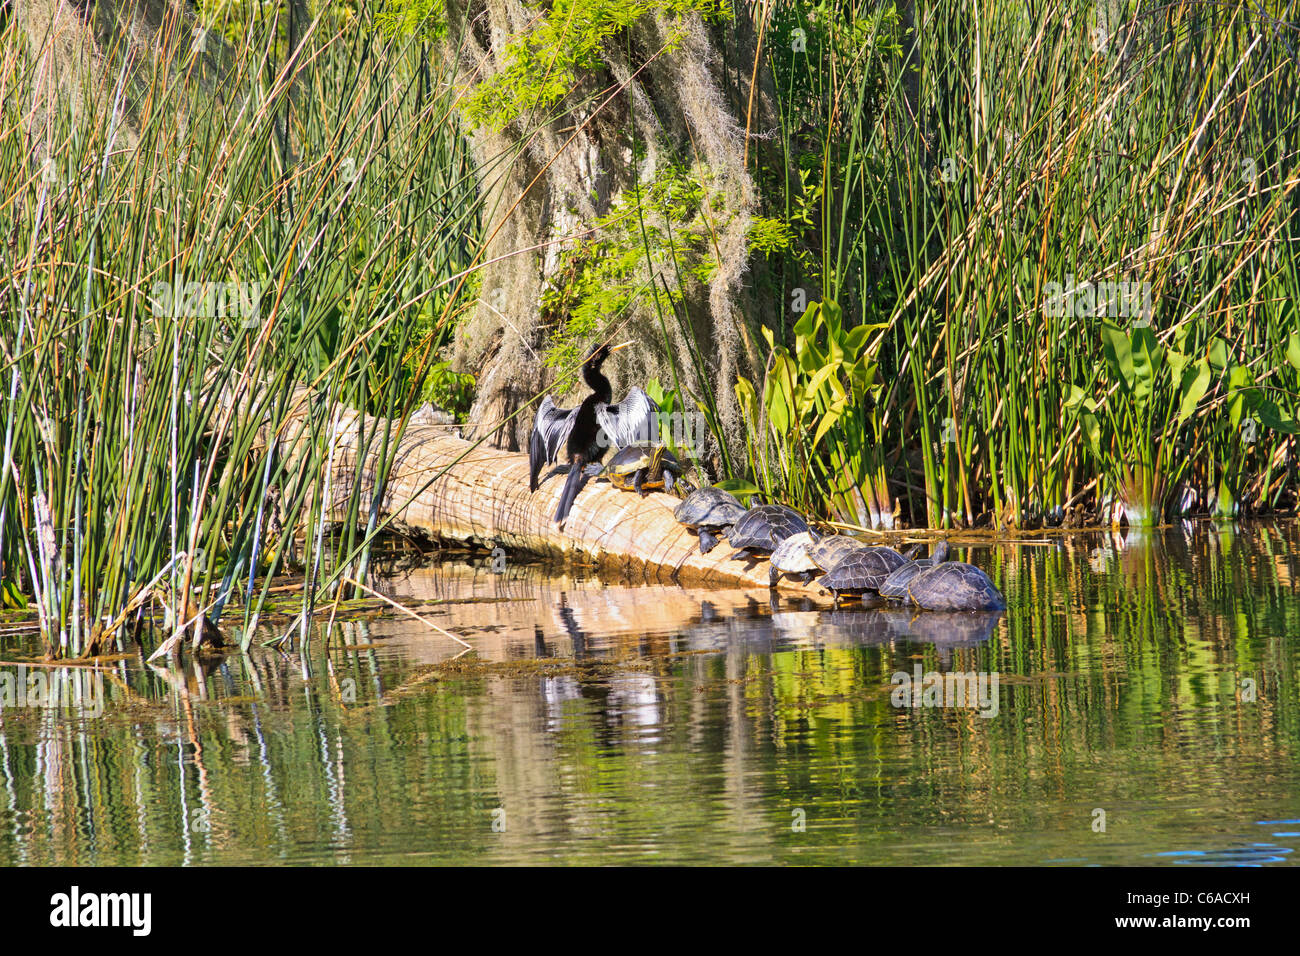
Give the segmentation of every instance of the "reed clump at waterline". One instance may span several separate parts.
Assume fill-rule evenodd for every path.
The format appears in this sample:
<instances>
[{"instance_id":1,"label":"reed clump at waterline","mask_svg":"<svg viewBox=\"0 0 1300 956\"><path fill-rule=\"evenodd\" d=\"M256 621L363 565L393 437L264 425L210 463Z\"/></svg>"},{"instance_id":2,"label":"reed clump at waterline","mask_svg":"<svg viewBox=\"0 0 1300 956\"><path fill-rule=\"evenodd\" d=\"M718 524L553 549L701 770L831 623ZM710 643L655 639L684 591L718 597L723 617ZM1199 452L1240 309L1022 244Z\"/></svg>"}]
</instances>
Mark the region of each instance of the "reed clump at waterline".
<instances>
[{"instance_id":1,"label":"reed clump at waterline","mask_svg":"<svg viewBox=\"0 0 1300 956\"><path fill-rule=\"evenodd\" d=\"M195 59L205 55L184 9L174 9L157 34L151 62L108 46L64 89L51 89L48 72L65 50L66 35L27 43L17 16L6 22L0 67L0 191L5 225L0 247L0 380L6 393L0 485L0 583L6 604L35 607L49 658L76 657L119 644L161 586L170 597L172 630L197 648L205 615L246 646L274 577L292 572L301 579L303 634L320 594L339 597L342 577L365 580L372 542L382 527L380 500L385 470L465 285L452 282L474 263L479 211L449 88L410 39L390 38L356 18L298 24L296 55L283 43L280 19L250 24L246 42L224 49L229 86L220 101L188 78ZM341 498L331 481L332 425L341 409L365 409L378 424L351 439L380 479ZM344 531L328 535L332 508L349 518ZM242 608L242 620L220 619L226 604Z\"/></svg>"},{"instance_id":2,"label":"reed clump at waterline","mask_svg":"<svg viewBox=\"0 0 1300 956\"><path fill-rule=\"evenodd\" d=\"M769 333L767 374L741 386L751 425L750 455L733 476L806 510L868 527L1033 527L1112 523L1144 528L1175 517L1294 512L1297 506L1296 430L1300 407L1300 143L1300 53L1293 5L1279 19L1249 6L1194 3L1106 5L1083 0L1048 3L1031 17L1016 3L879 5L842 0L826 18L797 3L778 0L765 26L763 53L780 95L779 135L756 149L769 215L786 222L790 244L767 258L785 314Z\"/></svg>"}]
</instances>

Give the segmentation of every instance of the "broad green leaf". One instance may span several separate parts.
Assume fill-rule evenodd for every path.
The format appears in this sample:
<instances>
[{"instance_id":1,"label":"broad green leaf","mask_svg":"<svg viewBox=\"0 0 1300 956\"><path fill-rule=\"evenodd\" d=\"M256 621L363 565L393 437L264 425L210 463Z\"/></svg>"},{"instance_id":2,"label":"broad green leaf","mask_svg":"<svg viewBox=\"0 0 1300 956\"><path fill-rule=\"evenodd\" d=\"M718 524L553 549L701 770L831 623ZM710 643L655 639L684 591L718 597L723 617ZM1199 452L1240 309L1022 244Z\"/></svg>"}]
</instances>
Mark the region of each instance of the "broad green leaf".
<instances>
[{"instance_id":1,"label":"broad green leaf","mask_svg":"<svg viewBox=\"0 0 1300 956\"><path fill-rule=\"evenodd\" d=\"M834 300L827 299L822 302L824 319L832 338L839 339L842 326L842 310Z\"/></svg>"},{"instance_id":2,"label":"broad green leaf","mask_svg":"<svg viewBox=\"0 0 1300 956\"><path fill-rule=\"evenodd\" d=\"M1131 339L1132 348L1131 357L1134 373L1134 393L1136 400L1141 404L1154 392L1163 361L1163 351L1150 327L1134 328Z\"/></svg>"},{"instance_id":3,"label":"broad green leaf","mask_svg":"<svg viewBox=\"0 0 1300 956\"><path fill-rule=\"evenodd\" d=\"M832 401L837 402L847 402L849 398L849 394L840 380L839 376L834 376L829 379L827 383L832 393Z\"/></svg>"},{"instance_id":4,"label":"broad green leaf","mask_svg":"<svg viewBox=\"0 0 1300 956\"><path fill-rule=\"evenodd\" d=\"M27 605L26 599L16 581L5 580L0 588L0 604L11 609L25 609Z\"/></svg>"},{"instance_id":5,"label":"broad green leaf","mask_svg":"<svg viewBox=\"0 0 1300 956\"><path fill-rule=\"evenodd\" d=\"M1245 411L1256 404L1260 396L1254 388L1254 380L1247 367L1233 362L1227 378L1229 419L1234 428L1240 424Z\"/></svg>"},{"instance_id":6,"label":"broad green leaf","mask_svg":"<svg viewBox=\"0 0 1300 956\"><path fill-rule=\"evenodd\" d=\"M1184 352L1168 347L1165 351L1166 360L1171 369L1174 378L1181 378L1182 375L1191 357Z\"/></svg>"},{"instance_id":7,"label":"broad green leaf","mask_svg":"<svg viewBox=\"0 0 1300 956\"><path fill-rule=\"evenodd\" d=\"M877 326L860 325L849 331L844 338L844 351L849 361L856 360L860 351L871 333Z\"/></svg>"},{"instance_id":8,"label":"broad green leaf","mask_svg":"<svg viewBox=\"0 0 1300 956\"><path fill-rule=\"evenodd\" d=\"M839 363L828 364L817 370L804 388L810 399L814 397L820 392L827 380L836 374L841 367Z\"/></svg>"},{"instance_id":9,"label":"broad green leaf","mask_svg":"<svg viewBox=\"0 0 1300 956\"><path fill-rule=\"evenodd\" d=\"M1100 439L1101 435L1100 423L1098 418L1091 410L1081 410L1079 414L1079 420L1082 432L1093 454L1099 458L1101 457Z\"/></svg>"},{"instance_id":10,"label":"broad green leaf","mask_svg":"<svg viewBox=\"0 0 1300 956\"><path fill-rule=\"evenodd\" d=\"M1207 357L1211 366L1217 370L1222 371L1228 364L1228 354L1226 342L1220 337L1216 336L1210 343Z\"/></svg>"},{"instance_id":11,"label":"broad green leaf","mask_svg":"<svg viewBox=\"0 0 1300 956\"><path fill-rule=\"evenodd\" d=\"M751 424L756 424L759 418L757 395L751 382L743 376L738 376L734 390L739 405Z\"/></svg>"},{"instance_id":12,"label":"broad green leaf","mask_svg":"<svg viewBox=\"0 0 1300 956\"><path fill-rule=\"evenodd\" d=\"M1117 384L1121 384L1125 391L1132 393L1134 389L1135 376L1130 339L1124 332L1106 321L1102 326L1103 351L1111 372L1115 376Z\"/></svg>"},{"instance_id":13,"label":"broad green leaf","mask_svg":"<svg viewBox=\"0 0 1300 956\"><path fill-rule=\"evenodd\" d=\"M1295 434L1300 433L1300 426L1288 415L1280 410L1278 406L1271 400L1264 398L1257 403L1257 410L1261 423L1266 427L1272 430L1288 434Z\"/></svg>"},{"instance_id":14,"label":"broad green leaf","mask_svg":"<svg viewBox=\"0 0 1300 956\"><path fill-rule=\"evenodd\" d=\"M821 319L821 302L813 302L808 304L807 308L793 326L793 330L796 337L802 337L808 339L813 339Z\"/></svg>"},{"instance_id":15,"label":"broad green leaf","mask_svg":"<svg viewBox=\"0 0 1300 956\"><path fill-rule=\"evenodd\" d=\"M850 369L849 380L853 388L854 396L859 401L866 398L875 381L879 368L877 363L858 363Z\"/></svg>"},{"instance_id":16,"label":"broad green leaf","mask_svg":"<svg viewBox=\"0 0 1300 956\"><path fill-rule=\"evenodd\" d=\"M1185 421L1193 414L1209 387L1212 377L1209 365L1205 359L1201 359L1184 371L1180 387L1181 398L1178 419L1179 423Z\"/></svg>"},{"instance_id":17,"label":"broad green leaf","mask_svg":"<svg viewBox=\"0 0 1300 956\"><path fill-rule=\"evenodd\" d=\"M771 426L778 434L785 435L797 419L797 407L795 395L796 368L785 349L779 348L774 351L773 366L765 384L764 403Z\"/></svg>"},{"instance_id":18,"label":"broad green leaf","mask_svg":"<svg viewBox=\"0 0 1300 956\"><path fill-rule=\"evenodd\" d=\"M1065 404L1065 410L1072 416L1077 417L1082 433L1094 455L1100 456L1100 425L1095 413L1096 403L1078 384L1071 384Z\"/></svg>"},{"instance_id":19,"label":"broad green leaf","mask_svg":"<svg viewBox=\"0 0 1300 956\"><path fill-rule=\"evenodd\" d=\"M843 414L844 406L838 403L833 406L822 416L813 440L813 448L817 447L825 435L839 420Z\"/></svg>"},{"instance_id":20,"label":"broad green leaf","mask_svg":"<svg viewBox=\"0 0 1300 956\"><path fill-rule=\"evenodd\" d=\"M762 489L756 486L747 480L735 478L729 478L718 482L713 486L730 493L747 505L751 504L749 500L752 495L761 493Z\"/></svg>"},{"instance_id":21,"label":"broad green leaf","mask_svg":"<svg viewBox=\"0 0 1300 956\"><path fill-rule=\"evenodd\" d=\"M1300 370L1300 332L1292 332L1288 338L1286 350L1286 357L1288 361L1295 369Z\"/></svg>"}]
</instances>

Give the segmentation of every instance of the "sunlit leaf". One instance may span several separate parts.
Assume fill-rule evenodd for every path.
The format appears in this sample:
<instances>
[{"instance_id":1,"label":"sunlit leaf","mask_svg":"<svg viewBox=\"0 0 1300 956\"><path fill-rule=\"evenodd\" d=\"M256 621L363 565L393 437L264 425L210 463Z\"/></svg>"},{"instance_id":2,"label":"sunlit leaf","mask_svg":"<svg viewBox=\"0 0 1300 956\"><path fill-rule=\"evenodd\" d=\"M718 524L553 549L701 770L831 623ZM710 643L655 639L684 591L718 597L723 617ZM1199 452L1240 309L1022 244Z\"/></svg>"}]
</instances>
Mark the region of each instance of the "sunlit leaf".
<instances>
[{"instance_id":1,"label":"sunlit leaf","mask_svg":"<svg viewBox=\"0 0 1300 956\"><path fill-rule=\"evenodd\" d=\"M1134 397L1142 403L1154 392L1163 361L1163 350L1151 329L1147 327L1134 329L1131 339L1131 359L1134 373L1133 384Z\"/></svg>"},{"instance_id":2,"label":"sunlit leaf","mask_svg":"<svg viewBox=\"0 0 1300 956\"><path fill-rule=\"evenodd\" d=\"M1131 393L1134 389L1135 375L1130 338L1121 330L1107 322L1102 325L1103 352L1112 373L1125 390Z\"/></svg>"},{"instance_id":3,"label":"sunlit leaf","mask_svg":"<svg viewBox=\"0 0 1300 956\"><path fill-rule=\"evenodd\" d=\"M1211 372L1208 362L1202 359L1184 371L1180 387L1181 392L1178 421L1185 421L1195 412L1196 408L1208 389L1212 378Z\"/></svg>"}]
</instances>

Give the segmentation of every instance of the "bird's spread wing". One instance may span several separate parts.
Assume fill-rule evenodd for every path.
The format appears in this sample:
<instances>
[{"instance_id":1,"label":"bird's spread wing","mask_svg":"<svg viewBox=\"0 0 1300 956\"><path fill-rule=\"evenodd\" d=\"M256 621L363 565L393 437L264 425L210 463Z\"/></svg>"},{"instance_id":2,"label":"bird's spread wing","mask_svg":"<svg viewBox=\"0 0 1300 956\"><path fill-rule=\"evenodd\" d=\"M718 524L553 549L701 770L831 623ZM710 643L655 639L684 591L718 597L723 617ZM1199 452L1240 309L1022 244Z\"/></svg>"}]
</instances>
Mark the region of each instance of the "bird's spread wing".
<instances>
[{"instance_id":1,"label":"bird's spread wing","mask_svg":"<svg viewBox=\"0 0 1300 956\"><path fill-rule=\"evenodd\" d=\"M577 416L578 408L566 409L556 407L548 395L544 399L536 420L535 429L542 437L545 449L545 462L549 464L558 461L565 447L566 442Z\"/></svg>"},{"instance_id":2,"label":"bird's spread wing","mask_svg":"<svg viewBox=\"0 0 1300 956\"><path fill-rule=\"evenodd\" d=\"M549 395L544 397L539 408L529 443L530 473L530 488L535 491L537 487L537 477L544 466L558 461L577 415L577 409L558 408Z\"/></svg>"},{"instance_id":3,"label":"bird's spread wing","mask_svg":"<svg viewBox=\"0 0 1300 956\"><path fill-rule=\"evenodd\" d=\"M621 448L637 442L658 442L658 406L641 387L633 387L618 404L598 406L596 412L599 424L614 446Z\"/></svg>"}]
</instances>

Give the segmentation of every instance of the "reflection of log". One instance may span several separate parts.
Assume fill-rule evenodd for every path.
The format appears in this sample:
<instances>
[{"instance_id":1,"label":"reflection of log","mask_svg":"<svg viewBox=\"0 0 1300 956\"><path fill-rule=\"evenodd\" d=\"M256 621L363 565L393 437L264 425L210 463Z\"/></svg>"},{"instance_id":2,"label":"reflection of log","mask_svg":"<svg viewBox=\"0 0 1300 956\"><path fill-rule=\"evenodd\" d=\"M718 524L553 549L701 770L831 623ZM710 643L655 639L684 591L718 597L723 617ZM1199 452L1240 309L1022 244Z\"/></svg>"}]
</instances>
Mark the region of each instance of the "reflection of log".
<instances>
[{"instance_id":1,"label":"reflection of log","mask_svg":"<svg viewBox=\"0 0 1300 956\"><path fill-rule=\"evenodd\" d=\"M573 574L536 565L509 565L500 575L489 570L490 562L476 561L477 567L461 560L449 559L387 579L396 599L451 632L471 637L478 659L500 661L553 654L566 657L594 654L610 661L667 654L681 649L685 636L722 621L744 621L746 627L762 628L755 615L769 606L769 595L750 589L723 587L661 587L643 580L629 581L605 572ZM406 657L430 662L458 654L458 647L399 618L383 618L367 623L371 639L382 639L386 646L400 646ZM799 596L784 596L786 605L807 600Z\"/></svg>"},{"instance_id":2,"label":"reflection of log","mask_svg":"<svg viewBox=\"0 0 1300 956\"><path fill-rule=\"evenodd\" d=\"M770 652L776 644L807 647L859 646L897 642L934 645L945 662L955 649L980 647L996 630L1003 612L934 612L896 606L846 606L833 610L829 597L818 599L798 594L767 595L748 588L721 587L671 588L617 579L606 573L577 575L533 565L509 566L502 574L493 573L486 562L469 563L452 558L387 579L397 599L451 632L472 637L479 661L512 661L536 657L596 657L613 663L686 652L723 651L738 643L749 653ZM433 663L459 654L459 647L400 618L383 618L367 623L368 640L379 639L388 647L400 647L405 658Z\"/></svg>"},{"instance_id":3,"label":"reflection of log","mask_svg":"<svg viewBox=\"0 0 1300 956\"><path fill-rule=\"evenodd\" d=\"M562 530L551 520L564 482L558 477L549 479L535 495L528 491L528 456L470 444L434 426L410 425L397 451L383 504L399 511L399 519L443 542L480 545L544 556L581 560L640 573L649 578L690 584L768 587L769 563L764 559L728 560L733 550L723 541L706 556L699 553L697 537L673 519L677 498L659 492L644 497L615 489L608 482L588 480ZM355 466L348 451L355 446L355 416L343 421L336 452L334 509L340 519ZM788 581L781 586L803 591L800 583Z\"/></svg>"}]
</instances>

